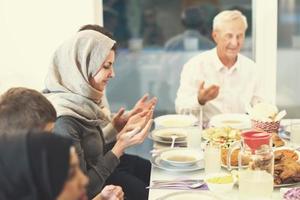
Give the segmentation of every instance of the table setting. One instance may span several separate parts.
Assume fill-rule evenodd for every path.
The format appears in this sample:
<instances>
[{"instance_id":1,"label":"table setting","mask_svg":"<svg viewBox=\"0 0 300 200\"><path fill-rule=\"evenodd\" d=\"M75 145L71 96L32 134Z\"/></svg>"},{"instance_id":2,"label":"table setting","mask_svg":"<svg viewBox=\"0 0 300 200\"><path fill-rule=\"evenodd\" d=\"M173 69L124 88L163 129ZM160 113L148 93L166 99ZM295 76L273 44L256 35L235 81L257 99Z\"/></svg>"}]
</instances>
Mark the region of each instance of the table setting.
<instances>
[{"instance_id":1,"label":"table setting","mask_svg":"<svg viewBox=\"0 0 300 200\"><path fill-rule=\"evenodd\" d=\"M291 196L297 196L297 192L289 190L300 187L300 163L299 154L300 140L296 140L300 132L299 120L291 120L283 119L286 114L285 110L280 112L275 105L264 104L257 107L248 108L248 114L229 113L217 115L211 119L207 128L202 127L201 109L190 111L188 115L180 114L164 116L155 121L155 128L152 132L150 137L154 142L151 161L152 167L151 180L149 186L149 199L158 199L156 200L183 198L187 197L193 192L190 197L195 199L207 195L207 199L267 199L282 199L285 194L287 200ZM213 184L217 185L214 189L209 182L209 178L213 180ZM227 191L221 189L225 185L231 185ZM222 180L229 176L229 183ZM255 180L257 176L261 177Z\"/></svg>"}]
</instances>

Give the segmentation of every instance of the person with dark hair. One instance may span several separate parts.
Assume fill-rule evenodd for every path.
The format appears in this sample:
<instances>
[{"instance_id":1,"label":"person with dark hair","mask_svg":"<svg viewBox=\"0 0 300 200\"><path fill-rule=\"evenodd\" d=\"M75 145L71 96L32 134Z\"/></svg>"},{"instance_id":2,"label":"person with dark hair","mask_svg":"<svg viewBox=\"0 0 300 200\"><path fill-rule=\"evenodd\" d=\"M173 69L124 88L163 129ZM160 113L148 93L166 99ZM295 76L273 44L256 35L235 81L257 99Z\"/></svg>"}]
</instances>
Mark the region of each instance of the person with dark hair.
<instances>
[{"instance_id":1,"label":"person with dark hair","mask_svg":"<svg viewBox=\"0 0 300 200\"><path fill-rule=\"evenodd\" d=\"M111 32L112 32L116 41L118 41L118 46L121 48L127 48L128 46L128 41L131 35L128 28L128 22L127 24L128 19L127 12L127 7L130 2L122 0L103 0L103 26Z\"/></svg>"},{"instance_id":2,"label":"person with dark hair","mask_svg":"<svg viewBox=\"0 0 300 200\"><path fill-rule=\"evenodd\" d=\"M165 50L170 51L177 51L192 50L209 49L214 47L214 43L208 38L205 36L201 34L201 29L203 29L205 17L203 10L197 7L188 7L182 12L181 19L182 23L185 28L185 29L184 33L178 35L171 38L166 42L165 46Z\"/></svg>"},{"instance_id":3,"label":"person with dark hair","mask_svg":"<svg viewBox=\"0 0 300 200\"><path fill-rule=\"evenodd\" d=\"M88 30L92 30L96 31L105 35L111 39L113 39L113 34L109 31L103 27L102 27L98 25L90 24L88 24L83 26L79 29L79 33L81 31ZM111 49L111 51L112 49L115 53L117 49L117 43L114 43L114 44Z\"/></svg>"},{"instance_id":4,"label":"person with dark hair","mask_svg":"<svg viewBox=\"0 0 300 200\"><path fill-rule=\"evenodd\" d=\"M54 128L54 123L56 120L56 112L54 108L50 102L42 94L35 90L21 87L15 87L17 88L12 88L7 91L0 96L0 133L12 133L22 131L26 131L35 129L42 130L50 131Z\"/></svg>"},{"instance_id":5,"label":"person with dark hair","mask_svg":"<svg viewBox=\"0 0 300 200\"><path fill-rule=\"evenodd\" d=\"M88 183L88 179L83 173L80 168L78 157L72 144L72 140L44 132L28 132L19 134L0 134L0 199L37 200L82 200L87 199L86 192L86 187ZM120 187L115 186L115 188L108 187L103 190L102 195L97 196L97 200L113 200L105 197L106 193L109 192L116 194L114 200L123 200L123 193Z\"/></svg>"},{"instance_id":6,"label":"person with dark hair","mask_svg":"<svg viewBox=\"0 0 300 200\"><path fill-rule=\"evenodd\" d=\"M21 134L25 134L29 131L49 131L46 133L50 133L53 130L56 119L56 112L54 108L47 98L37 91L36 90L20 87L14 87L16 88L11 88L0 96L0 135L9 135ZM100 192L95 199L96 200L104 199L111 200L119 200L122 195L117 195L123 193L121 188L119 186L109 185ZM40 160L34 160L35 164L41 165ZM60 177L60 173L56 176ZM23 136L19 136L15 138L22 137ZM57 150L60 151L59 147Z\"/></svg>"},{"instance_id":7,"label":"person with dark hair","mask_svg":"<svg viewBox=\"0 0 300 200\"><path fill-rule=\"evenodd\" d=\"M75 151L71 151L72 143L71 139L67 139L51 134L28 132L30 133L14 134L1 134L0 139L0 199L16 199L20 200L24 199L37 200L41 199L46 200L63 199L67 200L84 199L85 193L85 188L88 182L87 178L82 172L79 167L78 160ZM75 184L71 182L77 182Z\"/></svg>"},{"instance_id":8,"label":"person with dark hair","mask_svg":"<svg viewBox=\"0 0 300 200\"><path fill-rule=\"evenodd\" d=\"M110 142L114 140L115 140L115 136L124 126L130 117L136 113L140 112L144 110L148 110L156 105L157 99L156 97L151 98L153 99L148 100L148 94L145 94L136 104L134 108L130 111L126 113L123 112L125 111L122 107L120 110L115 116L112 120L111 115L111 113L105 90L104 91L101 100L103 107L105 107L105 111L106 117L102 118L101 119L102 123L101 124L102 129L103 127L104 137L107 142ZM105 35L111 39L114 39L113 34L103 27L93 24L88 24L83 26L79 29L79 33L80 31L89 30L93 30ZM116 54L117 47L117 43L114 43L113 47L111 48Z\"/></svg>"},{"instance_id":9,"label":"person with dark hair","mask_svg":"<svg viewBox=\"0 0 300 200\"><path fill-rule=\"evenodd\" d=\"M95 196L109 179L113 181L108 183L120 185L124 190L126 199L147 199L147 190L144 188L150 183L145 181L145 177L149 177L151 165L141 167L143 162L134 162L126 163L127 169L120 173L114 169L121 163L122 167L124 150L133 145L142 143L147 135L152 122L153 111L156 100L147 101L147 96L143 97L128 114L124 114L124 108L120 109L116 115L111 118L110 112L103 99L106 86L110 78L115 77L113 66L115 58L115 50L112 49L116 42L100 27L96 25L88 25L81 28L81 30L68 40L63 43L55 52L53 58L46 80L46 88L49 92L46 96L54 106L58 114L58 118L55 124L55 132L64 136L72 138L79 156L81 165L84 170L90 179L90 183L88 187L88 195L90 199ZM105 132L112 134L116 141L112 148L107 145L104 134Z\"/></svg>"},{"instance_id":10,"label":"person with dark hair","mask_svg":"<svg viewBox=\"0 0 300 200\"><path fill-rule=\"evenodd\" d=\"M143 45L146 47L158 47L163 46L165 39L161 28L157 22L156 13L155 9L151 8L148 8L143 11L143 19L141 31L143 36Z\"/></svg>"}]
</instances>

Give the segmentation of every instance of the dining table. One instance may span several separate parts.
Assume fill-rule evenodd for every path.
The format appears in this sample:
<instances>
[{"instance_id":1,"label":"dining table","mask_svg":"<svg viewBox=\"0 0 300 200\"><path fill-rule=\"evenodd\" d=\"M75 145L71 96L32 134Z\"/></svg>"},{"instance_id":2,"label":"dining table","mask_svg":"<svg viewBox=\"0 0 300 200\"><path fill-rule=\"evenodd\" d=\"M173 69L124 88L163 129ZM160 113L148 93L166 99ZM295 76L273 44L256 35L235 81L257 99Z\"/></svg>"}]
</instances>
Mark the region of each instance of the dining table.
<instances>
[{"instance_id":1,"label":"dining table","mask_svg":"<svg viewBox=\"0 0 300 200\"><path fill-rule=\"evenodd\" d=\"M190 189L192 188L184 189L167 189L151 188L151 186L154 181L165 180L188 179L194 179L203 180L205 177L205 172L203 168L201 169L188 171L166 170L156 166L152 164L150 183L149 196L148 200L163 200L178 199L191 200L189 199L184 199L184 195L182 195L182 198L175 198L177 194L199 193L199 199L206 199L205 196L206 195L211 197L211 199L230 200L239 200L239 193L238 186L234 185L233 189L229 192L214 192L210 191L206 188ZM295 184L287 187L274 187L271 199L278 200L283 198L283 193L289 189L287 188L294 187L300 187L300 184ZM281 125L286 126L291 123L291 119L285 119L281 121ZM163 148L160 144L153 142L154 148L155 149ZM222 167L221 171L225 173L225 172L229 173L227 169ZM287 140L285 145L289 146L289 142ZM201 197L202 194L204 198L200 198ZM300 122L300 120L296 119ZM201 149L198 150L201 151Z\"/></svg>"}]
</instances>

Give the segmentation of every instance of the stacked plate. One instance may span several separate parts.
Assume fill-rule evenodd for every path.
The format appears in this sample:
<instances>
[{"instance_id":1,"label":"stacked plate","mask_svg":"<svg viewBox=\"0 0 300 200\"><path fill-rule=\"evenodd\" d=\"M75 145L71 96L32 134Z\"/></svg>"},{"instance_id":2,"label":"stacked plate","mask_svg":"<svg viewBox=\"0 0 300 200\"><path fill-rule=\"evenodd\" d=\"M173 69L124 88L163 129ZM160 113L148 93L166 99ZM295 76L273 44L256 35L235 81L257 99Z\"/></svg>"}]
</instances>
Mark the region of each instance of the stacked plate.
<instances>
[{"instance_id":1,"label":"stacked plate","mask_svg":"<svg viewBox=\"0 0 300 200\"><path fill-rule=\"evenodd\" d=\"M210 126L215 127L220 127L218 128L225 127L230 127L236 129L244 130L247 129L251 129L251 121L248 115L244 114L240 114L234 113L232 114L222 114L216 115L212 117L209 123Z\"/></svg>"},{"instance_id":2,"label":"stacked plate","mask_svg":"<svg viewBox=\"0 0 300 200\"><path fill-rule=\"evenodd\" d=\"M184 115L174 114L172 115L165 115L158 117L154 119L156 129L165 128L169 128L180 127L180 128L193 126L194 125L198 122L197 118L192 115Z\"/></svg>"},{"instance_id":3,"label":"stacked plate","mask_svg":"<svg viewBox=\"0 0 300 200\"><path fill-rule=\"evenodd\" d=\"M191 115L184 115L174 114L172 115L165 115L158 117L154 119L155 125L155 130L151 132L152 133L148 136L152 139L157 142L163 143L170 144L172 143L172 139L175 138L175 143L186 143L187 132L185 128L193 126L197 123L197 118Z\"/></svg>"},{"instance_id":4,"label":"stacked plate","mask_svg":"<svg viewBox=\"0 0 300 200\"><path fill-rule=\"evenodd\" d=\"M157 142L169 144L173 143L172 142L172 137L175 137L175 143L184 143L186 142L187 132L182 128L162 128L160 129L155 129L154 132L153 130L149 136L151 139Z\"/></svg>"},{"instance_id":5,"label":"stacked plate","mask_svg":"<svg viewBox=\"0 0 300 200\"><path fill-rule=\"evenodd\" d=\"M169 171L180 172L193 171L201 169L203 169L204 165L203 154L201 151L193 150L195 149L181 148L171 148L167 149L161 150L157 154L152 157L150 161L151 161L152 165L158 168L163 169Z\"/></svg>"}]
</instances>

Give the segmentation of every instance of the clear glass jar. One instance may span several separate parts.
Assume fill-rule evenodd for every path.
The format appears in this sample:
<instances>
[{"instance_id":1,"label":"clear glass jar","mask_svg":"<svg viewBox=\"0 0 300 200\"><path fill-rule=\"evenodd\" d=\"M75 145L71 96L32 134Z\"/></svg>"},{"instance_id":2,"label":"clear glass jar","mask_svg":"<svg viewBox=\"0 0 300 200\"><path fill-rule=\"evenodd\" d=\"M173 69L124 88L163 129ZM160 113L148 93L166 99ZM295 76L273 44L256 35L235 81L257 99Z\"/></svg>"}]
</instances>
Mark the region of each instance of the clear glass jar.
<instances>
[{"instance_id":1,"label":"clear glass jar","mask_svg":"<svg viewBox=\"0 0 300 200\"><path fill-rule=\"evenodd\" d=\"M239 183L239 199L243 200L258 199L270 199L273 191L274 178L273 180L274 164L274 154L272 148L271 133L249 130L241 133L241 141L236 143L232 144L229 150L227 157L227 164L229 169L232 167L230 166L231 160L231 155L234 149L240 148L240 151L238 155Z\"/></svg>"}]
</instances>

